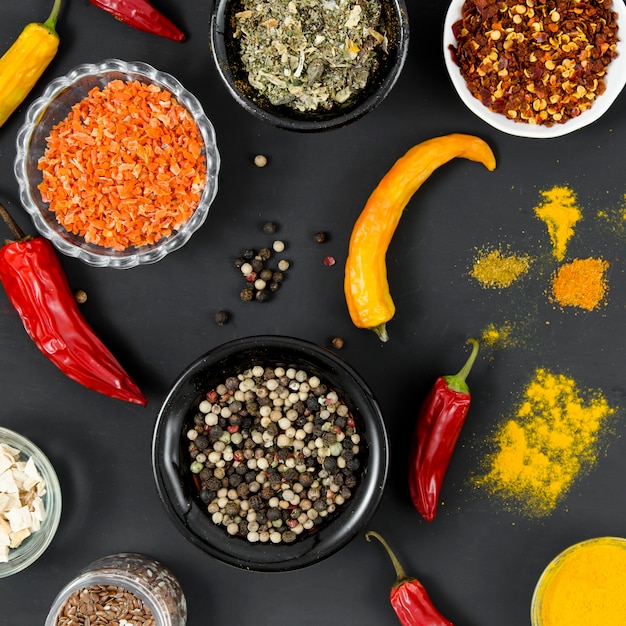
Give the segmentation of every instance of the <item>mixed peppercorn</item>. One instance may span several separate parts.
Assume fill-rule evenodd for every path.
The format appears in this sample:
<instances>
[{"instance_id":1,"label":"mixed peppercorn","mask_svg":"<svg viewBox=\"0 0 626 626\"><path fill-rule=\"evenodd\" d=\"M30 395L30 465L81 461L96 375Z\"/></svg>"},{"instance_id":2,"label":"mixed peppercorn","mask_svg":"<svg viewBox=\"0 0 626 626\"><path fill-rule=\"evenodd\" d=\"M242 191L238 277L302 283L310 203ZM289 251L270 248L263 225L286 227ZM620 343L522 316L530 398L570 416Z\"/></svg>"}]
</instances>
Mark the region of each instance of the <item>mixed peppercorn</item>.
<instances>
[{"instance_id":1,"label":"mixed peppercorn","mask_svg":"<svg viewBox=\"0 0 626 626\"><path fill-rule=\"evenodd\" d=\"M190 469L195 476L200 498L215 524L224 526L229 535L242 537L251 542L290 543L313 532L341 508L358 484L361 464L360 434L347 404L317 376L295 367L273 367L257 365L241 373L226 378L223 383L208 391L193 419L193 425L187 432Z\"/></svg>"}]
</instances>

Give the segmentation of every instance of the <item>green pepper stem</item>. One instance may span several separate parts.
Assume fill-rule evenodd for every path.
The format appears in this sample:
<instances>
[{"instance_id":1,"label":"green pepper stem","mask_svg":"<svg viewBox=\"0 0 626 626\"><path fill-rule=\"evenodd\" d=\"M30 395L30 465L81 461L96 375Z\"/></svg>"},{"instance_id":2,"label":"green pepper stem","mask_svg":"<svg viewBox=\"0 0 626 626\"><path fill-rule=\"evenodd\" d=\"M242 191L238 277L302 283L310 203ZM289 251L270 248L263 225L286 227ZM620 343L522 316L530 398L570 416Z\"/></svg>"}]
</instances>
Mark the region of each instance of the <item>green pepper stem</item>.
<instances>
[{"instance_id":1,"label":"green pepper stem","mask_svg":"<svg viewBox=\"0 0 626 626\"><path fill-rule=\"evenodd\" d=\"M50 14L44 24L45 27L54 32L55 31L57 19L61 8L62 0L55 0Z\"/></svg>"},{"instance_id":2,"label":"green pepper stem","mask_svg":"<svg viewBox=\"0 0 626 626\"><path fill-rule=\"evenodd\" d=\"M371 328L382 342L386 342L390 339L386 329L386 323L383 322L377 326Z\"/></svg>"},{"instance_id":3,"label":"green pepper stem","mask_svg":"<svg viewBox=\"0 0 626 626\"><path fill-rule=\"evenodd\" d=\"M460 371L457 374L444 377L450 389L463 393L468 393L469 389L467 384L466 379L470 372L476 359L479 349L479 342L475 339L469 339L468 343L472 344L472 350L467 360Z\"/></svg>"},{"instance_id":4,"label":"green pepper stem","mask_svg":"<svg viewBox=\"0 0 626 626\"><path fill-rule=\"evenodd\" d=\"M17 223L2 204L0 204L0 216L5 223L8 227L16 240L21 240L26 237L25 233L24 233Z\"/></svg>"},{"instance_id":5,"label":"green pepper stem","mask_svg":"<svg viewBox=\"0 0 626 626\"><path fill-rule=\"evenodd\" d=\"M367 541L371 541L371 537L375 538L382 544L391 560L395 570L396 576L396 580L393 586L396 588L411 578L406 573L398 559L384 538L375 531L368 531L364 534Z\"/></svg>"}]
</instances>

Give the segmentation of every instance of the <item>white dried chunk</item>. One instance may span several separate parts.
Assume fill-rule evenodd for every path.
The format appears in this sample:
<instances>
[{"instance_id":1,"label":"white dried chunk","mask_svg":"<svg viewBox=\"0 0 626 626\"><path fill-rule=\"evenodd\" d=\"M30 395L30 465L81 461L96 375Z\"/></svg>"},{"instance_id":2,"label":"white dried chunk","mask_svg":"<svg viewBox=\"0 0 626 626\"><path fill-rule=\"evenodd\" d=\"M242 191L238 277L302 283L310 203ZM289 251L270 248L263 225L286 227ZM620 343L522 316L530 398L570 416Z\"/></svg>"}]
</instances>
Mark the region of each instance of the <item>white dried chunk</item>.
<instances>
[{"instance_id":1,"label":"white dried chunk","mask_svg":"<svg viewBox=\"0 0 626 626\"><path fill-rule=\"evenodd\" d=\"M34 460L31 456L25 461L21 460L19 450L5 444L0 444L0 563L9 561L10 550L17 547L28 537L39 529L46 514L45 508L42 498L46 491L45 481L38 470Z\"/></svg>"}]
</instances>

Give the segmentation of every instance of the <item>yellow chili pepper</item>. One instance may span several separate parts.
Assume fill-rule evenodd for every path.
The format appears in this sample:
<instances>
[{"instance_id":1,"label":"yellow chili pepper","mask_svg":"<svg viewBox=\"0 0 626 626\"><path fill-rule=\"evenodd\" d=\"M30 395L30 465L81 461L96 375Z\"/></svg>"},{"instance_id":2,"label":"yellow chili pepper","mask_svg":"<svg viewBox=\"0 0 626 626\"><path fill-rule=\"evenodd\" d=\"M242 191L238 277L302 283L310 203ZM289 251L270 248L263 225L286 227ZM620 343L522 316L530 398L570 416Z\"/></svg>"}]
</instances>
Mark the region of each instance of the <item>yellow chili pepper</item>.
<instances>
[{"instance_id":1,"label":"yellow chili pepper","mask_svg":"<svg viewBox=\"0 0 626 626\"><path fill-rule=\"evenodd\" d=\"M30 92L44 71L56 54L59 44L59 37L55 29L58 15L61 5L61 0L55 0L52 10L45 23L29 23L11 46L0 59L0 125L1 127Z\"/></svg>"},{"instance_id":2,"label":"yellow chili pepper","mask_svg":"<svg viewBox=\"0 0 626 626\"><path fill-rule=\"evenodd\" d=\"M344 291L349 312L355 326L374 330L382 341L389 340L385 324L394 316L395 306L389 291L386 264L386 253L403 211L415 192L438 167L457 157L464 158L481 163L491 171L496 167L495 157L489 146L478 137L462 134L452 134L425 141L413 147L393 165L371 194L352 231L345 270Z\"/></svg>"}]
</instances>

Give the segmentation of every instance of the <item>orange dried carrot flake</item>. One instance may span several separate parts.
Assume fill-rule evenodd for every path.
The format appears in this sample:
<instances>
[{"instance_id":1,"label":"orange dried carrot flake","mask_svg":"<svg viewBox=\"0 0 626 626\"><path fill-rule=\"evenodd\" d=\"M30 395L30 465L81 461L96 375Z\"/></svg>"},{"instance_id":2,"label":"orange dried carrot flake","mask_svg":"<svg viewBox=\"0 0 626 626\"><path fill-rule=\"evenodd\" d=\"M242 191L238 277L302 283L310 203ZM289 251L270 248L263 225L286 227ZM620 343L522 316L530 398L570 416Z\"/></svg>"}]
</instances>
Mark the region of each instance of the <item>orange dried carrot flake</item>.
<instances>
[{"instance_id":1,"label":"orange dried carrot flake","mask_svg":"<svg viewBox=\"0 0 626 626\"><path fill-rule=\"evenodd\" d=\"M206 180L206 163L202 153L203 139L193 118L168 90L136 81L113 80L101 89L97 87L91 90L86 98L74 105L67 118L55 126L47 139L47 148L38 165L44 176L39 188L42 197L63 227L70 232L83 237L87 242L117 250L153 244L177 230L194 212L199 202Z\"/></svg>"}]
</instances>

